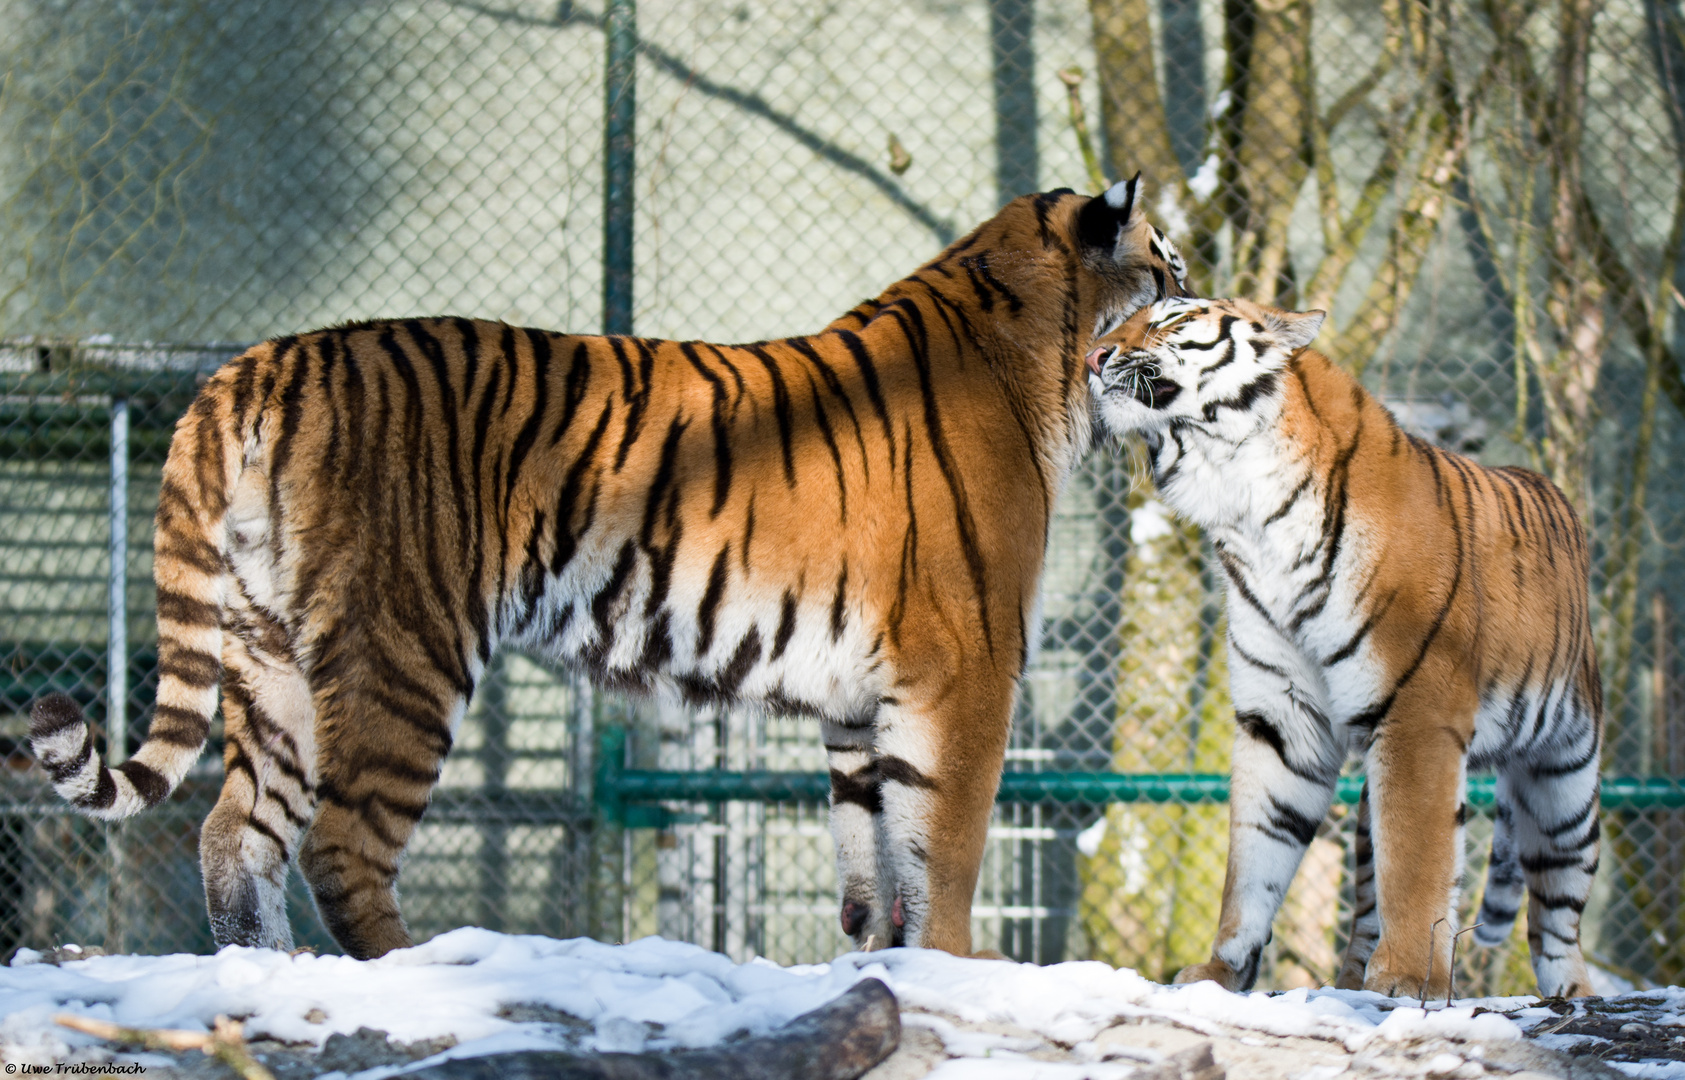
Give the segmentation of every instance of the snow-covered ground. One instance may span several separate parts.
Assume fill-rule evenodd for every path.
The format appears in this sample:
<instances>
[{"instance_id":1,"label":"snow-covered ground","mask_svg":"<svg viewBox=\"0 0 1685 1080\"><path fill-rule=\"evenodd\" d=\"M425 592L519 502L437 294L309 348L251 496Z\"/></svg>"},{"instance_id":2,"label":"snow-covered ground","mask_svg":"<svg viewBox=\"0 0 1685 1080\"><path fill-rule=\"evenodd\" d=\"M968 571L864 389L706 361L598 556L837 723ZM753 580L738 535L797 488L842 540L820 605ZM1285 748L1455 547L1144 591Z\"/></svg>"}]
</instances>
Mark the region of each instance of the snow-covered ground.
<instances>
[{"instance_id":1,"label":"snow-covered ground","mask_svg":"<svg viewBox=\"0 0 1685 1080\"><path fill-rule=\"evenodd\" d=\"M713 1045L739 1033L763 1034L839 995L862 977L877 976L896 993L903 1012L902 1050L867 1076L875 1080L1019 1078L1119 1080L1183 1048L1208 1040L1234 1080L1271 1077L1329 1080L1337 1076L1570 1075L1532 1046L1599 1051L1631 1077L1685 1079L1685 990L1675 988L1594 1000L1567 1012L1530 998L1464 1000L1447 1007L1330 990L1232 995L1209 983L1171 988L1093 961L1040 967L904 949L848 954L828 964L785 968L761 960L739 965L699 947L652 938L627 945L504 935L469 927L372 962L231 947L214 956L112 956L50 964L26 950L0 974L0 1054L8 1064L115 1060L109 1045L54 1024L55 1014L71 1013L132 1027L207 1030L218 1013L241 1018L256 1051L295 1056L365 1028L388 1034L394 1063L538 1049L637 1051ZM418 1064L386 1064L358 1072L359 1080L380 1080ZM167 1069L167 1056L119 1054L115 1058ZM1650 1060L1619 1062L1635 1045L1654 1051ZM321 1063L368 1061L340 1054Z\"/></svg>"}]
</instances>

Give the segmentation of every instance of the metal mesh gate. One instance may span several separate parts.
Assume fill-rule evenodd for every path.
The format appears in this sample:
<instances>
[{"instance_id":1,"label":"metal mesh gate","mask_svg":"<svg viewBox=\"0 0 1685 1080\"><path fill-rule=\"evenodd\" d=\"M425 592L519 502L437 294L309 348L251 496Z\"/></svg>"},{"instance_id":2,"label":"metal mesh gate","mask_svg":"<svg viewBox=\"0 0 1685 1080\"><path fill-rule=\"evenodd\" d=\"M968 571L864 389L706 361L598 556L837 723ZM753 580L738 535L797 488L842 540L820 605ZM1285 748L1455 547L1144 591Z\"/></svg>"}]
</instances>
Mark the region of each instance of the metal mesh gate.
<instances>
[{"instance_id":1,"label":"metal mesh gate","mask_svg":"<svg viewBox=\"0 0 1685 1080\"><path fill-rule=\"evenodd\" d=\"M1610 706L1604 865L1585 928L1596 963L1634 980L1685 978L1680 892L1685 873L1685 718L1677 609L1685 600L1679 245L1685 235L1685 19L1676 0L1088 0L862 0L329 4L0 0L6 78L0 89L0 732L0 947L71 940L149 951L207 948L194 835L220 780L212 753L170 806L116 829L71 818L51 799L22 742L28 701L50 687L76 693L106 733L140 737L152 706L150 517L168 430L207 371L245 341L349 318L451 312L561 328L735 340L809 331L903 275L1016 193L1146 172L1152 213L1184 246L1198 291L1331 310L1322 342L1420 434L1482 458L1546 470L1582 508L1595 536L1593 602ZM622 702L509 654L477 697L404 869L403 903L419 937L464 924L615 940L655 932L787 962L822 959L842 950L822 789L800 779L825 767L812 725L783 718ZM1231 736L1219 587L1200 536L1167 516L1125 451L1097 451L1061 503L1046 578L1046 640L1023 688L1007 767L1020 799L998 809L975 909L978 939L1023 959L1098 958L1161 977L1209 948L1227 843L1221 781ZM1262 985L1312 983L1333 977L1350 827L1340 803L1311 850L1279 921ZM1492 991L1530 986L1519 932L1509 946L1472 955L1463 987ZM601 789L647 772L735 776L721 788ZM302 942L329 947L300 891L293 911ZM1099 774L1086 801L1032 779ZM1470 881L1484 868L1485 819L1472 827Z\"/></svg>"}]
</instances>

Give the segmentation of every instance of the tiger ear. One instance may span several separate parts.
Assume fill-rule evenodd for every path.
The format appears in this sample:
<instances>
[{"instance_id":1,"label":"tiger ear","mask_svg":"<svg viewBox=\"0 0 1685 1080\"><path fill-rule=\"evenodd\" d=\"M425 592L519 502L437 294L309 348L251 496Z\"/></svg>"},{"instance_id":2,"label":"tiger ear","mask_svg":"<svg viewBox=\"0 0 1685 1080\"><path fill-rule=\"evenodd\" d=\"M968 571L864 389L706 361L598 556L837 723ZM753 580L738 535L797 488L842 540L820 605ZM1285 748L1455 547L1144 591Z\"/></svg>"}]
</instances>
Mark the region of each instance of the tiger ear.
<instances>
[{"instance_id":1,"label":"tiger ear","mask_svg":"<svg viewBox=\"0 0 1685 1080\"><path fill-rule=\"evenodd\" d=\"M1139 171L1131 180L1117 182L1101 195L1091 198L1080 212L1077 225L1078 239L1084 247L1100 249L1109 257L1116 247L1121 231L1130 224L1137 197L1140 178Z\"/></svg>"},{"instance_id":2,"label":"tiger ear","mask_svg":"<svg viewBox=\"0 0 1685 1080\"><path fill-rule=\"evenodd\" d=\"M1326 312L1318 309L1305 312L1272 312L1268 322L1268 328L1278 344L1291 352L1307 346L1315 339L1326 316Z\"/></svg>"}]
</instances>

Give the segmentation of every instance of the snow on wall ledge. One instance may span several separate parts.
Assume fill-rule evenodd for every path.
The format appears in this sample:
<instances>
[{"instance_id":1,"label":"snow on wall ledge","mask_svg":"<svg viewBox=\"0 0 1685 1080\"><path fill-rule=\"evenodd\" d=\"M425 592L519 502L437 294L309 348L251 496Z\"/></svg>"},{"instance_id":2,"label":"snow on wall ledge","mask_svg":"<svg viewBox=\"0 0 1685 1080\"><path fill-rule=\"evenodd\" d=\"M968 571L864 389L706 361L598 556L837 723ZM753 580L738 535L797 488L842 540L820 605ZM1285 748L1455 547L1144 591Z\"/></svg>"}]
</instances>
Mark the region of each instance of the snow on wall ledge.
<instances>
[{"instance_id":1,"label":"snow on wall ledge","mask_svg":"<svg viewBox=\"0 0 1685 1080\"><path fill-rule=\"evenodd\" d=\"M0 974L0 1057L10 1064L111 1060L109 1047L52 1023L54 1014L73 1013L130 1027L207 1030L218 1013L244 1018L247 1037L320 1049L330 1035L368 1028L386 1032L396 1044L454 1038L456 1046L429 1060L531 1049L636 1051L714 1045L738 1033L764 1034L835 997L863 977L881 977L899 997L906 1025L939 1036L944 1053L934 1077L1033 1075L992 1071L1009 1060L1037 1061L1033 1074L1051 1077L1123 1077L1161 1053L1117 1037L1118 1025L1169 1026L1181 1032L1257 1045L1260 1039L1318 1039L1339 1057L1437 1041L1479 1047L1515 1043L1531 1028L1560 1024L1561 1015L1531 998L1469 1000L1425 1010L1369 993L1326 990L1234 995L1210 983L1171 988L1093 961L1039 967L907 949L847 954L828 964L784 968L761 960L741 965L692 945L650 938L627 945L506 935L467 927L372 962L229 946L214 956L111 956L51 966L26 950ZM1663 1033L1685 1035L1685 989L1627 995ZM1625 1065L1631 1075L1685 1079L1685 1062ZM1063 1052L1069 1065L1050 1062L1039 1046ZM371 1080L399 1072L387 1066L359 1074Z\"/></svg>"}]
</instances>

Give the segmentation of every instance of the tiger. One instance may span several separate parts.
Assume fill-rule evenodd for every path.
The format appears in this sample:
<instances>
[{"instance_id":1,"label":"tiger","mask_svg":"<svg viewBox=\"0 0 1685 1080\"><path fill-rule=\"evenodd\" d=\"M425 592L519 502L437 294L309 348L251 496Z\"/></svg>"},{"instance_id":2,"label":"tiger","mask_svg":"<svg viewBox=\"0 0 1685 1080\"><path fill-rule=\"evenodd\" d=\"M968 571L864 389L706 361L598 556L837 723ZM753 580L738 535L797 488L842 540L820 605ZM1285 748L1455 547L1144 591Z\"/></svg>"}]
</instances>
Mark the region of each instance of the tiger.
<instances>
[{"instance_id":1,"label":"tiger","mask_svg":"<svg viewBox=\"0 0 1685 1080\"><path fill-rule=\"evenodd\" d=\"M1308 845L1326 816L1347 753L1361 754L1366 777L1356 812L1353 930L1335 986L1406 997L1448 994L1464 855L1465 779L1469 769L1496 771L1496 811L1490 865L1474 939L1490 947L1508 938L1526 885L1530 955L1542 996L1585 996L1592 992L1578 926L1598 862L1602 695L1590 629L1587 538L1573 507L1548 478L1518 467L1485 467L1409 434L1358 381L1311 348L1325 313L1280 311L1241 299L1168 298L1140 311L1087 355L1090 386L1103 431L1143 436L1154 484L1168 506L1206 532L1225 581L1231 692L1235 714L1228 858L1219 925L1210 960L1179 971L1177 983L1211 979L1234 991L1253 986L1273 919Z\"/></svg>"},{"instance_id":2,"label":"tiger","mask_svg":"<svg viewBox=\"0 0 1685 1080\"><path fill-rule=\"evenodd\" d=\"M970 905L1002 765L1014 693L1039 634L1039 583L1054 502L1089 445L1093 428L1082 359L1088 347L1147 303L1182 292L1186 271L1173 245L1138 211L1138 176L1091 198L1065 189L1018 198L911 275L816 335L737 345L559 333L461 317L357 322L263 342L216 371L176 426L163 472L154 536L160 676L148 737L129 760L108 768L75 701L50 695L32 707L31 745L63 798L94 818L121 819L164 800L203 750L220 695L225 737L223 789L201 832L201 858L210 924L216 943L291 948L284 890L294 856L326 928L347 955L369 959L412 944L395 892L402 853L426 807L472 694L497 648L522 648L611 690L659 694L695 706L745 705L817 719L828 758L842 930L862 949L900 944L971 953Z\"/></svg>"}]
</instances>

